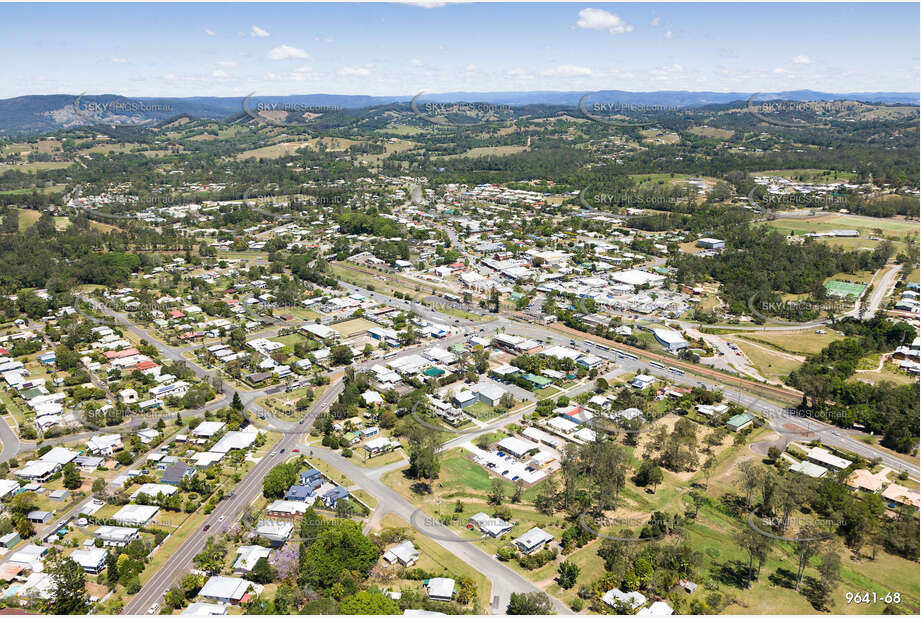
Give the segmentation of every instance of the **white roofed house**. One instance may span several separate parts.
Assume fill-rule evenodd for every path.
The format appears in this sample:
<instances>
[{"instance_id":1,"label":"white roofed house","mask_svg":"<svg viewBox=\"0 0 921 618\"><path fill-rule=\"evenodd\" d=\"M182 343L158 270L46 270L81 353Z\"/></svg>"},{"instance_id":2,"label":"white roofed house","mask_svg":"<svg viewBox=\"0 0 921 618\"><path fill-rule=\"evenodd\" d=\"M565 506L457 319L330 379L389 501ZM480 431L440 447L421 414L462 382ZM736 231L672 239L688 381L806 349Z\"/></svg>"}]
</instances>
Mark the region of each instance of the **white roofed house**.
<instances>
[{"instance_id":1,"label":"white roofed house","mask_svg":"<svg viewBox=\"0 0 921 618\"><path fill-rule=\"evenodd\" d=\"M216 575L211 577L205 584L199 592L197 596L219 603L238 605L242 602L247 593L253 584L246 580L235 577L228 577Z\"/></svg>"},{"instance_id":2,"label":"white roofed house","mask_svg":"<svg viewBox=\"0 0 921 618\"><path fill-rule=\"evenodd\" d=\"M234 561L232 569L235 574L245 575L251 572L255 567L257 561L261 558L268 558L271 553L271 549L258 545L249 545L237 548L236 552L237 556Z\"/></svg>"},{"instance_id":3,"label":"white roofed house","mask_svg":"<svg viewBox=\"0 0 921 618\"><path fill-rule=\"evenodd\" d=\"M104 548L94 548L78 549L71 553L69 557L81 567L86 573L97 574L106 569L106 559L108 554L108 550Z\"/></svg>"},{"instance_id":4,"label":"white roofed house","mask_svg":"<svg viewBox=\"0 0 921 618\"><path fill-rule=\"evenodd\" d=\"M420 556L420 552L409 539L400 543L384 553L383 557L385 561L391 564L398 561L402 566L412 566Z\"/></svg>"},{"instance_id":5,"label":"white roofed house","mask_svg":"<svg viewBox=\"0 0 921 618\"><path fill-rule=\"evenodd\" d=\"M548 543L553 540L553 536L545 531L538 527L534 527L515 539L514 543L521 552L525 554L530 554L540 550Z\"/></svg>"},{"instance_id":6,"label":"white roofed house","mask_svg":"<svg viewBox=\"0 0 921 618\"><path fill-rule=\"evenodd\" d=\"M123 448L123 443L119 434L105 434L101 435L93 435L87 442L87 450L92 454L102 456L108 456Z\"/></svg>"},{"instance_id":7,"label":"white roofed house","mask_svg":"<svg viewBox=\"0 0 921 618\"><path fill-rule=\"evenodd\" d=\"M427 589L429 598L434 600L445 601L451 601L454 594L455 580L451 578L436 577L428 580Z\"/></svg>"},{"instance_id":8,"label":"white roofed house","mask_svg":"<svg viewBox=\"0 0 921 618\"><path fill-rule=\"evenodd\" d=\"M112 519L119 523L134 526L144 526L154 518L159 510L159 506L129 504L121 508L118 512L113 515Z\"/></svg>"}]
</instances>

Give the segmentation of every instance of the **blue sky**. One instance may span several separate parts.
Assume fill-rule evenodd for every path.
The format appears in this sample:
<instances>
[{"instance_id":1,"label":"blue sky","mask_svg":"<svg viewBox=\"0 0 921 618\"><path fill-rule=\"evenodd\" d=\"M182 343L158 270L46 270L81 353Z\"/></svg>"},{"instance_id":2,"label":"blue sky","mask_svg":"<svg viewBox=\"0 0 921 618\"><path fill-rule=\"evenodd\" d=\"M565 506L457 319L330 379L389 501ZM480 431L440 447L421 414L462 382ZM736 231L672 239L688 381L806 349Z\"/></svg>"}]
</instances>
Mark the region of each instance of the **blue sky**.
<instances>
[{"instance_id":1,"label":"blue sky","mask_svg":"<svg viewBox=\"0 0 921 618\"><path fill-rule=\"evenodd\" d=\"M252 91L266 95L321 93L391 95L412 95L418 92L525 90L703 90L757 92L797 89L832 91L919 91L919 4L882 4L615 4L593 3L521 4L462 4L425 0L410 4L0 4L0 51L6 60L0 72L0 98L31 94L119 93L128 96L244 96Z\"/></svg>"}]
</instances>

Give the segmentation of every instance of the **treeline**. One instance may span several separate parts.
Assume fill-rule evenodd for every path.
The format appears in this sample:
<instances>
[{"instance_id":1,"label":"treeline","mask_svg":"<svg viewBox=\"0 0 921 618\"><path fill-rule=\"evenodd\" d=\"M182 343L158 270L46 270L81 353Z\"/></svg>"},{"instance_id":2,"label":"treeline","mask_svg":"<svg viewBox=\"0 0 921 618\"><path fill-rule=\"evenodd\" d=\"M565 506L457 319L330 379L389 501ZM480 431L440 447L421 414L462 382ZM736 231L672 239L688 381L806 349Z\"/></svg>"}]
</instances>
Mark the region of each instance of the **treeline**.
<instances>
[{"instance_id":1,"label":"treeline","mask_svg":"<svg viewBox=\"0 0 921 618\"><path fill-rule=\"evenodd\" d=\"M833 342L788 376L787 383L804 392L804 398L818 416L841 426L850 427L856 423L864 426L867 431L883 435L882 444L900 452L911 452L918 442L919 397L918 383L897 386L887 382L876 385L847 380L855 374L859 360L869 354L890 352L900 345L910 343L916 336L913 327L901 322L893 322L879 315L871 320L862 321L849 318L837 323L836 327L847 335L845 339Z\"/></svg>"},{"instance_id":2,"label":"treeline","mask_svg":"<svg viewBox=\"0 0 921 618\"><path fill-rule=\"evenodd\" d=\"M676 254L669 258L668 264L676 269L676 283L691 284L709 280L716 280L723 284L723 291L728 301L730 314L749 314L748 302L754 297L764 306L781 306L778 294L810 294L819 299L825 298L824 281L834 274L878 269L884 266L893 249L890 243L882 243L873 251L846 251L807 239L801 244L788 243L783 234L763 226L747 226L735 228L725 228L726 250L716 256L705 258L687 254Z\"/></svg>"},{"instance_id":3,"label":"treeline","mask_svg":"<svg viewBox=\"0 0 921 618\"><path fill-rule=\"evenodd\" d=\"M338 221L341 234L371 235L381 238L391 238L404 236L404 229L402 225L389 218L374 214L368 214L350 211L339 214Z\"/></svg>"}]
</instances>

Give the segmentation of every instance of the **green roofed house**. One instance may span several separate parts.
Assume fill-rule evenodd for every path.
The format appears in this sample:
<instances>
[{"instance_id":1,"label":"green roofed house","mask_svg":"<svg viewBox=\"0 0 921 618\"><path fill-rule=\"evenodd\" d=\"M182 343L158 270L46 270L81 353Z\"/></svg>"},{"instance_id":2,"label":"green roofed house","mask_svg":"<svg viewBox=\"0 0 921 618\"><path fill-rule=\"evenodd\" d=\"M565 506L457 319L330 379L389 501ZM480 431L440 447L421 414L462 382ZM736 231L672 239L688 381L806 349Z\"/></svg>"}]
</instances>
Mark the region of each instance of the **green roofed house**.
<instances>
[{"instance_id":1,"label":"green roofed house","mask_svg":"<svg viewBox=\"0 0 921 618\"><path fill-rule=\"evenodd\" d=\"M524 378L539 388L543 388L551 384L552 384L552 380L546 377L536 375L531 373L524 374Z\"/></svg>"},{"instance_id":2,"label":"green roofed house","mask_svg":"<svg viewBox=\"0 0 921 618\"><path fill-rule=\"evenodd\" d=\"M40 387L34 387L21 392L20 395L24 400L29 401L36 397L46 394Z\"/></svg>"},{"instance_id":3,"label":"green roofed house","mask_svg":"<svg viewBox=\"0 0 921 618\"><path fill-rule=\"evenodd\" d=\"M734 432L738 432L744 429L753 423L754 419L752 416L746 413L742 413L734 416L727 421L727 425L730 430Z\"/></svg>"},{"instance_id":4,"label":"green roofed house","mask_svg":"<svg viewBox=\"0 0 921 618\"><path fill-rule=\"evenodd\" d=\"M429 367L423 371L423 374L429 377L440 377L446 373L443 369L436 367Z\"/></svg>"},{"instance_id":5,"label":"green roofed house","mask_svg":"<svg viewBox=\"0 0 921 618\"><path fill-rule=\"evenodd\" d=\"M343 437L347 442L350 446L360 441L361 437L359 433L355 431L351 431L344 434L343 433Z\"/></svg>"},{"instance_id":6,"label":"green roofed house","mask_svg":"<svg viewBox=\"0 0 921 618\"><path fill-rule=\"evenodd\" d=\"M463 344L458 343L451 345L450 350L451 352L457 355L459 355L467 351L467 348Z\"/></svg>"}]
</instances>

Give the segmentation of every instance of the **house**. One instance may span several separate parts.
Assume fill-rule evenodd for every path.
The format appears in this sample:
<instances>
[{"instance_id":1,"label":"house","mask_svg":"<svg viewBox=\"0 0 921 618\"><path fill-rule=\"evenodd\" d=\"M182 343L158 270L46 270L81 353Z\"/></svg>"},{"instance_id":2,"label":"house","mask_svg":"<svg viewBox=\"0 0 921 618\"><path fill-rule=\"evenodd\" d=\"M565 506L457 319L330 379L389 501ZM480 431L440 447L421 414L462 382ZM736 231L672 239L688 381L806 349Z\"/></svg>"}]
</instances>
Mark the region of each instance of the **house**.
<instances>
[{"instance_id":1,"label":"house","mask_svg":"<svg viewBox=\"0 0 921 618\"><path fill-rule=\"evenodd\" d=\"M491 517L482 511L470 517L469 522L485 534L493 538L498 538L514 529L512 524L500 518Z\"/></svg>"},{"instance_id":2,"label":"house","mask_svg":"<svg viewBox=\"0 0 921 618\"><path fill-rule=\"evenodd\" d=\"M472 390L476 393L479 400L480 401L491 407L497 407L501 399L507 392L506 390L493 383L487 382L480 382L474 386Z\"/></svg>"},{"instance_id":3,"label":"house","mask_svg":"<svg viewBox=\"0 0 921 618\"><path fill-rule=\"evenodd\" d=\"M0 479L0 499L5 498L14 494L18 490L20 486L18 482L14 480Z\"/></svg>"},{"instance_id":4,"label":"house","mask_svg":"<svg viewBox=\"0 0 921 618\"><path fill-rule=\"evenodd\" d=\"M123 448L120 434L104 434L102 435L93 435L87 442L87 449L91 454L99 456L109 456Z\"/></svg>"},{"instance_id":5,"label":"house","mask_svg":"<svg viewBox=\"0 0 921 618\"><path fill-rule=\"evenodd\" d=\"M642 374L637 374L630 383L632 387L642 390L651 386L652 386L655 381L655 377L650 375Z\"/></svg>"},{"instance_id":6,"label":"house","mask_svg":"<svg viewBox=\"0 0 921 618\"><path fill-rule=\"evenodd\" d=\"M684 579L679 581L679 585L685 589L689 594L695 592L699 585L692 581Z\"/></svg>"},{"instance_id":7,"label":"house","mask_svg":"<svg viewBox=\"0 0 921 618\"><path fill-rule=\"evenodd\" d=\"M525 554L530 554L542 549L545 544L553 540L553 536L537 527L531 529L513 541L520 551Z\"/></svg>"},{"instance_id":8,"label":"house","mask_svg":"<svg viewBox=\"0 0 921 618\"><path fill-rule=\"evenodd\" d=\"M250 573L255 567L257 561L261 558L268 558L271 552L271 548L266 548L259 545L250 545L237 548L236 552L237 556L233 563L232 569L235 574L244 575Z\"/></svg>"},{"instance_id":9,"label":"house","mask_svg":"<svg viewBox=\"0 0 921 618\"><path fill-rule=\"evenodd\" d=\"M139 398L137 391L135 389L127 388L122 390L118 393L120 398L122 402L126 404L137 403Z\"/></svg>"},{"instance_id":10,"label":"house","mask_svg":"<svg viewBox=\"0 0 921 618\"><path fill-rule=\"evenodd\" d=\"M374 439L367 441L363 446L368 455L374 455L389 451L398 446L400 443L392 441L386 437L379 437Z\"/></svg>"},{"instance_id":11,"label":"house","mask_svg":"<svg viewBox=\"0 0 921 618\"><path fill-rule=\"evenodd\" d=\"M321 498L327 508L334 508L339 500L349 498L349 492L343 488L338 486L331 489L322 495Z\"/></svg>"},{"instance_id":12,"label":"house","mask_svg":"<svg viewBox=\"0 0 921 618\"><path fill-rule=\"evenodd\" d=\"M596 369L600 367L603 363L603 359L597 356L591 354L587 354L580 357L576 362L578 365L583 367L588 370Z\"/></svg>"},{"instance_id":13,"label":"house","mask_svg":"<svg viewBox=\"0 0 921 618\"><path fill-rule=\"evenodd\" d=\"M455 580L451 578L438 577L429 579L426 585L429 599L441 601L451 601L454 594Z\"/></svg>"},{"instance_id":14,"label":"house","mask_svg":"<svg viewBox=\"0 0 921 618\"><path fill-rule=\"evenodd\" d=\"M367 406L379 405L384 403L384 398L377 392L372 390L368 390L361 394Z\"/></svg>"},{"instance_id":15,"label":"house","mask_svg":"<svg viewBox=\"0 0 921 618\"><path fill-rule=\"evenodd\" d=\"M663 601L656 601L647 608L643 608L638 611L636 615L641 616L668 616L674 614L674 609L667 603Z\"/></svg>"},{"instance_id":16,"label":"house","mask_svg":"<svg viewBox=\"0 0 921 618\"><path fill-rule=\"evenodd\" d=\"M219 603L237 605L241 603L252 585L249 581L240 578L215 575L211 576L199 592L197 596Z\"/></svg>"},{"instance_id":17,"label":"house","mask_svg":"<svg viewBox=\"0 0 921 618\"><path fill-rule=\"evenodd\" d=\"M145 429L136 433L143 444L151 444L160 434L160 432L154 429Z\"/></svg>"},{"instance_id":18,"label":"house","mask_svg":"<svg viewBox=\"0 0 921 618\"><path fill-rule=\"evenodd\" d=\"M196 426L191 432L197 437L209 438L214 436L225 427L226 423L219 421L205 421Z\"/></svg>"},{"instance_id":19,"label":"house","mask_svg":"<svg viewBox=\"0 0 921 618\"><path fill-rule=\"evenodd\" d=\"M14 553L9 559L10 563L21 565L34 571L39 572L43 571L44 566L42 560L43 556L48 552L48 548L32 544L24 546Z\"/></svg>"},{"instance_id":20,"label":"house","mask_svg":"<svg viewBox=\"0 0 921 618\"><path fill-rule=\"evenodd\" d=\"M71 553L69 557L81 567L86 573L95 574L101 573L106 567L106 559L108 554L108 550L104 548L97 548L78 549Z\"/></svg>"},{"instance_id":21,"label":"house","mask_svg":"<svg viewBox=\"0 0 921 618\"><path fill-rule=\"evenodd\" d=\"M274 546L281 546L288 540L294 529L294 523L287 521L283 521L268 519L263 519L258 522L254 532L254 537L262 537L268 540Z\"/></svg>"},{"instance_id":22,"label":"house","mask_svg":"<svg viewBox=\"0 0 921 618\"><path fill-rule=\"evenodd\" d=\"M308 507L305 501L291 500L276 500L266 508L266 512L267 516L271 517L291 519L301 517L306 511Z\"/></svg>"},{"instance_id":23,"label":"house","mask_svg":"<svg viewBox=\"0 0 921 618\"><path fill-rule=\"evenodd\" d=\"M118 526L100 526L94 533L97 538L101 539L105 546L123 547L139 537L139 532L138 528Z\"/></svg>"},{"instance_id":24,"label":"house","mask_svg":"<svg viewBox=\"0 0 921 618\"><path fill-rule=\"evenodd\" d=\"M145 483L134 492L131 496L131 500L136 500L139 495L143 494L155 499L160 494L165 496L169 496L177 492L178 488L175 486L167 484L153 483Z\"/></svg>"},{"instance_id":25,"label":"house","mask_svg":"<svg viewBox=\"0 0 921 618\"><path fill-rule=\"evenodd\" d=\"M299 484L304 485L310 485L317 481L322 482L322 475L320 471L314 468L308 470L300 473L299 478Z\"/></svg>"},{"instance_id":26,"label":"house","mask_svg":"<svg viewBox=\"0 0 921 618\"><path fill-rule=\"evenodd\" d=\"M921 508L921 495L918 491L909 489L894 482L886 488L880 495L889 502L890 506L897 504L907 505L916 508Z\"/></svg>"},{"instance_id":27,"label":"house","mask_svg":"<svg viewBox=\"0 0 921 618\"><path fill-rule=\"evenodd\" d=\"M420 556L420 552L409 539L400 543L385 553L383 557L390 565L398 561L402 566L412 566Z\"/></svg>"},{"instance_id":28,"label":"house","mask_svg":"<svg viewBox=\"0 0 921 618\"><path fill-rule=\"evenodd\" d=\"M313 497L317 488L319 488L322 483L321 481L316 481L314 485L294 485L290 487L285 496L285 501L305 501Z\"/></svg>"},{"instance_id":29,"label":"house","mask_svg":"<svg viewBox=\"0 0 921 618\"><path fill-rule=\"evenodd\" d=\"M111 519L121 524L137 526L144 526L154 518L161 507L150 505L143 505L129 504L121 508Z\"/></svg>"},{"instance_id":30,"label":"house","mask_svg":"<svg viewBox=\"0 0 921 618\"><path fill-rule=\"evenodd\" d=\"M195 470L187 466L183 462L179 461L164 470L162 475L160 477L160 481L169 485L178 485L185 479L195 474Z\"/></svg>"},{"instance_id":31,"label":"house","mask_svg":"<svg viewBox=\"0 0 921 618\"><path fill-rule=\"evenodd\" d=\"M471 406L478 402L478 398L476 394L466 389L460 391L453 396L453 403L461 409Z\"/></svg>"},{"instance_id":32,"label":"house","mask_svg":"<svg viewBox=\"0 0 921 618\"><path fill-rule=\"evenodd\" d=\"M616 608L620 604L624 605L630 609L634 610L646 603L646 597L641 593L636 591L625 593L617 588L613 588L605 593L601 599L612 608Z\"/></svg>"},{"instance_id":33,"label":"house","mask_svg":"<svg viewBox=\"0 0 921 618\"><path fill-rule=\"evenodd\" d=\"M220 616L228 614L228 609L226 605L200 602L191 602L181 613L181 615L206 616Z\"/></svg>"},{"instance_id":34,"label":"house","mask_svg":"<svg viewBox=\"0 0 921 618\"><path fill-rule=\"evenodd\" d=\"M750 415L746 413L742 413L734 416L727 421L727 426L731 431L736 432L742 431L754 422L754 418Z\"/></svg>"},{"instance_id":35,"label":"house","mask_svg":"<svg viewBox=\"0 0 921 618\"><path fill-rule=\"evenodd\" d=\"M61 447L54 447L38 459L41 461L56 463L62 467L76 458L80 454L76 451Z\"/></svg>"},{"instance_id":36,"label":"house","mask_svg":"<svg viewBox=\"0 0 921 618\"><path fill-rule=\"evenodd\" d=\"M789 469L791 471L804 474L812 478L820 478L826 474L829 471L825 468L808 461L802 461L791 465Z\"/></svg>"},{"instance_id":37,"label":"house","mask_svg":"<svg viewBox=\"0 0 921 618\"><path fill-rule=\"evenodd\" d=\"M0 537L0 547L9 549L19 542L21 539L17 532L13 531Z\"/></svg>"},{"instance_id":38,"label":"house","mask_svg":"<svg viewBox=\"0 0 921 618\"><path fill-rule=\"evenodd\" d=\"M851 461L834 455L824 448L818 447L812 447L806 454L807 458L811 461L816 464L822 465L828 468L833 468L838 470L842 470L850 466L852 463Z\"/></svg>"},{"instance_id":39,"label":"house","mask_svg":"<svg viewBox=\"0 0 921 618\"><path fill-rule=\"evenodd\" d=\"M878 493L888 481L887 476L888 470L884 469L881 474L872 474L869 470L861 468L854 470L852 474L846 479L846 484L854 488L871 493Z\"/></svg>"}]
</instances>

